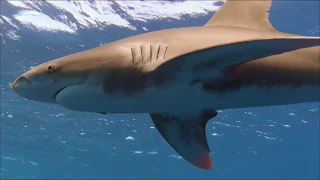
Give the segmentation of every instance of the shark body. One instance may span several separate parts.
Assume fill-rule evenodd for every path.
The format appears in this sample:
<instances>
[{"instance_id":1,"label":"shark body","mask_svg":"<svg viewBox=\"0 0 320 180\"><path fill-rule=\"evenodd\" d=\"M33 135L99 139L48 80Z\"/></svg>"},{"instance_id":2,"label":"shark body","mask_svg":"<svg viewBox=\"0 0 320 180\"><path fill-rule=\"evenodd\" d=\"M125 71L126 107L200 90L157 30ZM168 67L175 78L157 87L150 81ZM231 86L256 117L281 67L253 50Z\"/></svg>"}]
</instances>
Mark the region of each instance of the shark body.
<instances>
[{"instance_id":1,"label":"shark body","mask_svg":"<svg viewBox=\"0 0 320 180\"><path fill-rule=\"evenodd\" d=\"M186 160L195 166L205 169L212 168L208 145L206 140L205 127L207 121L217 115L216 109L224 109L279 105L319 101L320 61L319 37L307 37L277 31L269 22L267 12L271 5L271 1L246 1L228 0L208 22L205 26L169 29L147 33L122 39L99 47L67 56L41 64L18 77L12 85L15 92L21 96L32 100L59 104L66 108L78 111L110 113L149 113L156 127L169 144Z\"/></svg>"}]
</instances>

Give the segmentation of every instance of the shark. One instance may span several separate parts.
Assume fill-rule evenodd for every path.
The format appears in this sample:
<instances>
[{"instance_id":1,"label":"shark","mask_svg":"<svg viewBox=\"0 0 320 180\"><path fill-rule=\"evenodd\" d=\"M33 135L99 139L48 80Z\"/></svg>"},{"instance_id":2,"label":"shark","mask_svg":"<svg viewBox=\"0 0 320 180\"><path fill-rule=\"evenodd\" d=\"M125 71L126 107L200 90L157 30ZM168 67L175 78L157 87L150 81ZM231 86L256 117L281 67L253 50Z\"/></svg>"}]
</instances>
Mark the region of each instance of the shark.
<instances>
[{"instance_id":1,"label":"shark","mask_svg":"<svg viewBox=\"0 0 320 180\"><path fill-rule=\"evenodd\" d=\"M293 104L319 101L320 69L320 51L319 37L311 37L277 31L269 21L269 10L272 4L272 0L255 1L227 0L205 25L199 26L176 28L148 32L120 39L107 44L42 63L20 75L12 84L13 91L22 97L35 101L58 104L69 110L97 113L148 113L156 128L169 145L184 159L195 167L202 169L212 169L213 165L206 136L206 126L208 121L218 115L218 110L227 109Z\"/></svg>"}]
</instances>

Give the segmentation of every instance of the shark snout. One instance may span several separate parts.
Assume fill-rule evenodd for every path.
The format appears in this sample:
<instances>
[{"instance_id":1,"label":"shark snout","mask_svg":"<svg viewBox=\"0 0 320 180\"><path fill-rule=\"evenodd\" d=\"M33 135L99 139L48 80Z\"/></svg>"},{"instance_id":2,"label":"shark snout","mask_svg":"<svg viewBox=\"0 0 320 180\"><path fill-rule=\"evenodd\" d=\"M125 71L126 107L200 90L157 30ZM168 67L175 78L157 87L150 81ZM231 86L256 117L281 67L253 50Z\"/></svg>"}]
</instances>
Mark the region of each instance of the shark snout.
<instances>
[{"instance_id":1,"label":"shark snout","mask_svg":"<svg viewBox=\"0 0 320 180\"><path fill-rule=\"evenodd\" d=\"M23 98L36 101L52 103L56 103L56 95L62 91L65 88L72 85L77 84L82 82L82 78L76 78L68 76L60 76L51 72L43 71L44 68L40 66L32 69L19 76L15 80L12 84L12 88L15 93Z\"/></svg>"},{"instance_id":2,"label":"shark snout","mask_svg":"<svg viewBox=\"0 0 320 180\"><path fill-rule=\"evenodd\" d=\"M31 81L24 77L25 76L20 76L13 82L12 87L12 89L16 92L20 91L19 90L19 88L22 88L26 86L31 85Z\"/></svg>"},{"instance_id":3,"label":"shark snout","mask_svg":"<svg viewBox=\"0 0 320 180\"><path fill-rule=\"evenodd\" d=\"M53 96L57 88L53 87L49 85L49 87L46 83L42 83L41 78L34 77L27 74L24 74L20 76L13 82L12 87L13 91L18 95L22 97L27 99L45 102L50 102L55 103L54 97Z\"/></svg>"}]
</instances>

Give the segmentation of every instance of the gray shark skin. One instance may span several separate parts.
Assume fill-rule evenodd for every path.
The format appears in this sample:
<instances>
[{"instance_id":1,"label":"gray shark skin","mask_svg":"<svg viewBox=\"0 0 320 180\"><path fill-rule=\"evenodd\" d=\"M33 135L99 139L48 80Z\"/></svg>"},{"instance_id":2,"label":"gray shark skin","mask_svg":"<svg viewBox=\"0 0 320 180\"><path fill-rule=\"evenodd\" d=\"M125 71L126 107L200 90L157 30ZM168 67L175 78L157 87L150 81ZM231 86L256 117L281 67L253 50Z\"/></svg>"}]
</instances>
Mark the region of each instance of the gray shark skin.
<instances>
[{"instance_id":1,"label":"gray shark skin","mask_svg":"<svg viewBox=\"0 0 320 180\"><path fill-rule=\"evenodd\" d=\"M178 154L194 166L204 169L211 169L213 165L210 158L205 129L208 120L218 115L216 110L223 109L280 105L319 101L320 60L319 37L308 37L292 34L277 31L269 22L267 12L271 5L271 0L255 1L228 0L204 26L169 29L142 34L115 41L105 45L63 57L38 65L18 77L12 85L13 90L19 95L27 99L49 103L55 103L72 110L99 113L149 113L153 122L160 133Z\"/></svg>"}]
</instances>

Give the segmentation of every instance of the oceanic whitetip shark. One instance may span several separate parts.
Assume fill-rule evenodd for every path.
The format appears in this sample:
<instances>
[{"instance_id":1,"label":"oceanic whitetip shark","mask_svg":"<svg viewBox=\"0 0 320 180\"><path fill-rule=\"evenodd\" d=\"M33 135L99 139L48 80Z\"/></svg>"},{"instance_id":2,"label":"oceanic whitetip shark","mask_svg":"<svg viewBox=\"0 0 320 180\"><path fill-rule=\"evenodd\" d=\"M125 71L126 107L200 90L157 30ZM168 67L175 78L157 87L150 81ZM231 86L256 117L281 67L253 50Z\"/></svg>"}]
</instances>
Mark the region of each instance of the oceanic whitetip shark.
<instances>
[{"instance_id":1,"label":"oceanic whitetip shark","mask_svg":"<svg viewBox=\"0 0 320 180\"><path fill-rule=\"evenodd\" d=\"M308 37L280 32L273 27L268 19L268 11L271 5L271 0L255 1L248 1L228 0L204 26L177 28L150 32L115 41L102 46L63 57L38 65L18 77L12 85L14 91L22 97L36 101L55 103L72 110L100 113L149 113L153 122L160 133L179 155L196 167L207 169L213 168L207 143L205 130L207 121L217 115L216 110L238 108L279 105L319 101L320 60L319 37Z\"/></svg>"}]
</instances>

